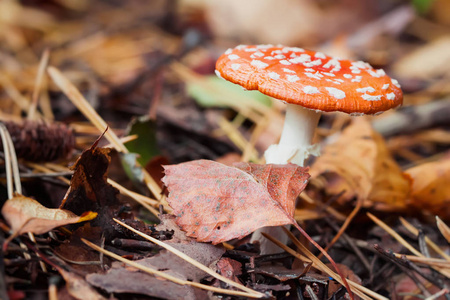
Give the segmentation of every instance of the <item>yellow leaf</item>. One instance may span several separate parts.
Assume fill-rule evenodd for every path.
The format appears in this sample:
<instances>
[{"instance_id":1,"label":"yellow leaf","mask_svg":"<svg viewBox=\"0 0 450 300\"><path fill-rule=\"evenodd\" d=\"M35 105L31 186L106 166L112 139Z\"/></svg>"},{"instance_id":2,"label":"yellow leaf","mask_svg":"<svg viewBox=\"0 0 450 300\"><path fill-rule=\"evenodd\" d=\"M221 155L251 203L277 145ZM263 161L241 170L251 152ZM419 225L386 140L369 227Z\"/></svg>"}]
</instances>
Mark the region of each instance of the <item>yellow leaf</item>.
<instances>
[{"instance_id":1,"label":"yellow leaf","mask_svg":"<svg viewBox=\"0 0 450 300\"><path fill-rule=\"evenodd\" d=\"M411 184L408 176L403 173L388 151L383 137L374 130L367 119L361 117L354 120L342 133L336 142L325 147L322 154L311 167L310 174L314 177L323 176L327 182L326 189L328 193L336 195L343 193L339 200L346 201L356 198L363 200L363 206L386 211L392 211L404 209L408 198Z\"/></svg>"},{"instance_id":2,"label":"yellow leaf","mask_svg":"<svg viewBox=\"0 0 450 300\"><path fill-rule=\"evenodd\" d=\"M450 218L450 167L450 159L448 158L439 161L422 164L404 171L405 173L411 177L413 181L411 193L411 205L412 205L422 210L427 210L447 220Z\"/></svg>"}]
</instances>

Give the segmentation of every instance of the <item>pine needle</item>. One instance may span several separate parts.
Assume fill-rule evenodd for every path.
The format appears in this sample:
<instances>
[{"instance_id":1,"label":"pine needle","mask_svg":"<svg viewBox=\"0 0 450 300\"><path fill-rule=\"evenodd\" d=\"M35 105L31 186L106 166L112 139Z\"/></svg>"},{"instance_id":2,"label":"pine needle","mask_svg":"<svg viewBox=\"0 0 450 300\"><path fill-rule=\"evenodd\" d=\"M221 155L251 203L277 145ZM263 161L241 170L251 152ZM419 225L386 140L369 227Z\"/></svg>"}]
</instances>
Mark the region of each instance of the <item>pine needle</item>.
<instances>
[{"instance_id":1,"label":"pine needle","mask_svg":"<svg viewBox=\"0 0 450 300\"><path fill-rule=\"evenodd\" d=\"M305 247L291 232L284 228L283 229L285 232L298 248L302 251L304 255L297 252L291 248L283 244L274 238L270 236L264 234L266 238L267 238L276 244L287 252L300 259L307 262L312 262L314 267L329 275L331 277L343 285L342 278L328 267ZM347 279L348 284L354 288L353 292L360 297L364 299L370 299L370 297L380 300L388 300L388 299L364 287L357 283ZM371 297L366 296L368 295Z\"/></svg>"},{"instance_id":2,"label":"pine needle","mask_svg":"<svg viewBox=\"0 0 450 300\"><path fill-rule=\"evenodd\" d=\"M427 245L444 258L448 261L450 261L450 256L446 254L443 250L430 239L426 236L424 238ZM418 236L419 232L414 226L405 219L402 217L399 218L403 226L409 231L416 236ZM439 227L439 222L438 224L438 229Z\"/></svg>"},{"instance_id":3,"label":"pine needle","mask_svg":"<svg viewBox=\"0 0 450 300\"><path fill-rule=\"evenodd\" d=\"M448 242L450 243L450 229L437 215L436 218L437 225L441 233L447 241Z\"/></svg>"}]
</instances>

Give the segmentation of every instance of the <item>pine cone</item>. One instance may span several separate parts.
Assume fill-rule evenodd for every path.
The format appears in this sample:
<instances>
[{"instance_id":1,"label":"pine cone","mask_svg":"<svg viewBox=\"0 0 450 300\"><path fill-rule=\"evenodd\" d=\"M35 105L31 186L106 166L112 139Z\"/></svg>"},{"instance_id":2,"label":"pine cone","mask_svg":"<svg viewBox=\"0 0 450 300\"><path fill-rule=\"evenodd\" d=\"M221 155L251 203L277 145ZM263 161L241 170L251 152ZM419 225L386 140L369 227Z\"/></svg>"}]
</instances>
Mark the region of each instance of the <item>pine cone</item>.
<instances>
[{"instance_id":1,"label":"pine cone","mask_svg":"<svg viewBox=\"0 0 450 300\"><path fill-rule=\"evenodd\" d=\"M25 121L21 123L9 122L3 122L8 130L11 136L16 152L18 158L22 158L26 160L35 162L42 161L51 161L62 158L67 158L74 148L75 144L75 138L73 130L64 124L55 122L56 123L49 123L34 121ZM0 150L3 150L3 145L0 145Z\"/></svg>"}]
</instances>

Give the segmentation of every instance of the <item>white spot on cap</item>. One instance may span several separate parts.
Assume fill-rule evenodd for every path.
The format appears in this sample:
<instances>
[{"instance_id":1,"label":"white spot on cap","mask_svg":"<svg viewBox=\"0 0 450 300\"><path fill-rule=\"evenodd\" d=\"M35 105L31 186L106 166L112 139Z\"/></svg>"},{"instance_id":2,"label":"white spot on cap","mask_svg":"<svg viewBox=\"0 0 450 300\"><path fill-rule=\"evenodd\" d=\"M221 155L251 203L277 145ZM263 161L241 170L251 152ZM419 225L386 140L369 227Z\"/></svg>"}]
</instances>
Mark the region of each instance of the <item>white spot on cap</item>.
<instances>
[{"instance_id":1,"label":"white spot on cap","mask_svg":"<svg viewBox=\"0 0 450 300\"><path fill-rule=\"evenodd\" d=\"M386 96L388 100L394 100L395 98L395 94L391 92L392 93L387 94Z\"/></svg>"},{"instance_id":2,"label":"white spot on cap","mask_svg":"<svg viewBox=\"0 0 450 300\"><path fill-rule=\"evenodd\" d=\"M275 58L271 56L267 56L265 57L264 58L264 59L269 60L274 60Z\"/></svg>"},{"instance_id":3,"label":"white spot on cap","mask_svg":"<svg viewBox=\"0 0 450 300\"><path fill-rule=\"evenodd\" d=\"M323 75L318 71L314 74L320 77L324 77L324 75Z\"/></svg>"},{"instance_id":4,"label":"white spot on cap","mask_svg":"<svg viewBox=\"0 0 450 300\"><path fill-rule=\"evenodd\" d=\"M271 53L271 55L278 54L282 54L283 52L279 49L277 50L273 50Z\"/></svg>"},{"instance_id":5,"label":"white spot on cap","mask_svg":"<svg viewBox=\"0 0 450 300\"><path fill-rule=\"evenodd\" d=\"M215 70L215 73L219 78L224 79L221 75L221 73L217 70Z\"/></svg>"},{"instance_id":6,"label":"white spot on cap","mask_svg":"<svg viewBox=\"0 0 450 300\"><path fill-rule=\"evenodd\" d=\"M327 72L322 72L322 74L332 77L335 77L335 74Z\"/></svg>"},{"instance_id":7,"label":"white spot on cap","mask_svg":"<svg viewBox=\"0 0 450 300\"><path fill-rule=\"evenodd\" d=\"M284 65L291 65L291 62L290 62L286 60L280 60L279 62Z\"/></svg>"},{"instance_id":8,"label":"white spot on cap","mask_svg":"<svg viewBox=\"0 0 450 300\"><path fill-rule=\"evenodd\" d=\"M254 52L258 50L257 48L247 48L243 50L246 52Z\"/></svg>"},{"instance_id":9,"label":"white spot on cap","mask_svg":"<svg viewBox=\"0 0 450 300\"><path fill-rule=\"evenodd\" d=\"M320 59L315 60L310 62L307 62L303 63L305 67L309 67L318 66L322 64L322 60Z\"/></svg>"},{"instance_id":10,"label":"white spot on cap","mask_svg":"<svg viewBox=\"0 0 450 300\"><path fill-rule=\"evenodd\" d=\"M287 73L296 73L296 72L292 70L287 68L283 68L283 71Z\"/></svg>"},{"instance_id":11,"label":"white spot on cap","mask_svg":"<svg viewBox=\"0 0 450 300\"><path fill-rule=\"evenodd\" d=\"M301 54L300 56L293 58L289 60L290 62L295 64L309 62L311 60L311 56L307 54Z\"/></svg>"},{"instance_id":12,"label":"white spot on cap","mask_svg":"<svg viewBox=\"0 0 450 300\"><path fill-rule=\"evenodd\" d=\"M355 78L350 81L352 82L360 82L362 80L362 76L355 76Z\"/></svg>"},{"instance_id":13,"label":"white spot on cap","mask_svg":"<svg viewBox=\"0 0 450 300\"><path fill-rule=\"evenodd\" d=\"M311 68L305 68L305 71L308 72L314 72L317 71Z\"/></svg>"},{"instance_id":14,"label":"white spot on cap","mask_svg":"<svg viewBox=\"0 0 450 300\"><path fill-rule=\"evenodd\" d=\"M227 55L231 54L232 53L232 49L230 48L226 50L225 53Z\"/></svg>"},{"instance_id":15,"label":"white spot on cap","mask_svg":"<svg viewBox=\"0 0 450 300\"><path fill-rule=\"evenodd\" d=\"M296 47L285 47L284 50L286 51L299 52L303 52L306 51L302 48Z\"/></svg>"},{"instance_id":16,"label":"white spot on cap","mask_svg":"<svg viewBox=\"0 0 450 300\"><path fill-rule=\"evenodd\" d=\"M232 64L231 67L233 70L238 70L241 66L241 64Z\"/></svg>"},{"instance_id":17,"label":"white spot on cap","mask_svg":"<svg viewBox=\"0 0 450 300\"><path fill-rule=\"evenodd\" d=\"M350 71L355 74L360 74L361 72L361 70L359 69L354 69Z\"/></svg>"},{"instance_id":18,"label":"white spot on cap","mask_svg":"<svg viewBox=\"0 0 450 300\"><path fill-rule=\"evenodd\" d=\"M382 88L384 90L388 89L390 85L388 84L384 84Z\"/></svg>"},{"instance_id":19,"label":"white spot on cap","mask_svg":"<svg viewBox=\"0 0 450 300\"><path fill-rule=\"evenodd\" d=\"M229 56L228 54L228 58L231 60L239 59L240 57L238 55L234 54L230 54Z\"/></svg>"},{"instance_id":20,"label":"white spot on cap","mask_svg":"<svg viewBox=\"0 0 450 300\"><path fill-rule=\"evenodd\" d=\"M370 101L377 101L381 100L381 95L372 95L364 94L360 96L365 100Z\"/></svg>"},{"instance_id":21,"label":"white spot on cap","mask_svg":"<svg viewBox=\"0 0 450 300\"><path fill-rule=\"evenodd\" d=\"M316 74L304 72L306 73L304 73L307 77L317 79L321 79L321 77Z\"/></svg>"},{"instance_id":22,"label":"white spot on cap","mask_svg":"<svg viewBox=\"0 0 450 300\"><path fill-rule=\"evenodd\" d=\"M372 67L367 63L362 61L358 61L356 62L351 62L352 66L362 69L367 69ZM351 66L350 68L352 68Z\"/></svg>"},{"instance_id":23,"label":"white spot on cap","mask_svg":"<svg viewBox=\"0 0 450 300\"><path fill-rule=\"evenodd\" d=\"M273 56L277 59L282 59L286 58L286 56L281 54L280 54Z\"/></svg>"},{"instance_id":24,"label":"white spot on cap","mask_svg":"<svg viewBox=\"0 0 450 300\"><path fill-rule=\"evenodd\" d=\"M350 74L345 74L342 76L348 79L352 78L353 76Z\"/></svg>"},{"instance_id":25,"label":"white spot on cap","mask_svg":"<svg viewBox=\"0 0 450 300\"><path fill-rule=\"evenodd\" d=\"M399 83L396 79L391 79L392 84L399 88L401 88L400 84Z\"/></svg>"},{"instance_id":26,"label":"white spot on cap","mask_svg":"<svg viewBox=\"0 0 450 300\"><path fill-rule=\"evenodd\" d=\"M326 59L326 57L324 53L320 52L316 52L316 54L314 56L318 58L325 59Z\"/></svg>"},{"instance_id":27,"label":"white spot on cap","mask_svg":"<svg viewBox=\"0 0 450 300\"><path fill-rule=\"evenodd\" d=\"M378 78L382 76L377 72L373 70L370 70L370 69L366 71L372 76L376 78Z\"/></svg>"},{"instance_id":28,"label":"white spot on cap","mask_svg":"<svg viewBox=\"0 0 450 300\"><path fill-rule=\"evenodd\" d=\"M377 69L376 72L380 77L383 76L387 75L386 74L384 70L382 69Z\"/></svg>"},{"instance_id":29,"label":"white spot on cap","mask_svg":"<svg viewBox=\"0 0 450 300\"><path fill-rule=\"evenodd\" d=\"M336 80L333 80L328 78L324 79L329 82L333 82L332 83L340 85L342 83Z\"/></svg>"},{"instance_id":30,"label":"white spot on cap","mask_svg":"<svg viewBox=\"0 0 450 300\"><path fill-rule=\"evenodd\" d=\"M296 75L286 75L288 81L291 82L295 82L301 79Z\"/></svg>"},{"instance_id":31,"label":"white spot on cap","mask_svg":"<svg viewBox=\"0 0 450 300\"><path fill-rule=\"evenodd\" d=\"M262 52L258 51L256 52L250 55L252 56L249 57L254 58L265 56L264 55Z\"/></svg>"},{"instance_id":32,"label":"white spot on cap","mask_svg":"<svg viewBox=\"0 0 450 300\"><path fill-rule=\"evenodd\" d=\"M341 65L339 61L335 59L330 59L328 62L323 65L324 68L328 68L333 67L330 71L331 72L336 72L340 71L341 67Z\"/></svg>"},{"instance_id":33,"label":"white spot on cap","mask_svg":"<svg viewBox=\"0 0 450 300\"><path fill-rule=\"evenodd\" d=\"M368 93L366 92L372 93L376 91L374 88L369 86L369 87L360 88L356 89L357 92L362 93Z\"/></svg>"},{"instance_id":34,"label":"white spot on cap","mask_svg":"<svg viewBox=\"0 0 450 300\"><path fill-rule=\"evenodd\" d=\"M242 49L247 47L247 45L244 45L242 44L235 47L235 48L239 50L243 50Z\"/></svg>"},{"instance_id":35,"label":"white spot on cap","mask_svg":"<svg viewBox=\"0 0 450 300\"><path fill-rule=\"evenodd\" d=\"M345 92L336 88L330 87L325 87L325 88L331 96L332 96L337 99L342 99L346 97L346 96Z\"/></svg>"},{"instance_id":36,"label":"white spot on cap","mask_svg":"<svg viewBox=\"0 0 450 300\"><path fill-rule=\"evenodd\" d=\"M318 89L316 87L310 86L304 86L303 88L303 92L306 94L313 94L320 93Z\"/></svg>"},{"instance_id":37,"label":"white spot on cap","mask_svg":"<svg viewBox=\"0 0 450 300\"><path fill-rule=\"evenodd\" d=\"M274 79L275 79L275 80L280 78L280 75L277 73L273 72L269 72L268 74L269 78Z\"/></svg>"},{"instance_id":38,"label":"white spot on cap","mask_svg":"<svg viewBox=\"0 0 450 300\"><path fill-rule=\"evenodd\" d=\"M256 67L260 69L266 68L268 65L268 64L263 62L259 60L252 60L251 63L251 65Z\"/></svg>"}]
</instances>

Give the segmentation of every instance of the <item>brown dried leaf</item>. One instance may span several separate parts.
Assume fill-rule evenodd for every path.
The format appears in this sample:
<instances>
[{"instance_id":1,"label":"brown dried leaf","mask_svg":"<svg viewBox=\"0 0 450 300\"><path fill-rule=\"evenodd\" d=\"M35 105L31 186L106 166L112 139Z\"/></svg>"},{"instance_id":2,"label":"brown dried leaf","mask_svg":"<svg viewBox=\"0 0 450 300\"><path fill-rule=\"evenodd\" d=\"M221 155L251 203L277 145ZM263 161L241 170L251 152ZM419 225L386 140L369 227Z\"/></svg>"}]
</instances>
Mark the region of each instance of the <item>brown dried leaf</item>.
<instances>
[{"instance_id":1,"label":"brown dried leaf","mask_svg":"<svg viewBox=\"0 0 450 300\"><path fill-rule=\"evenodd\" d=\"M396 62L393 68L395 73L402 78L415 78L429 80L430 78L442 76L449 73L447 67L450 60L450 38L448 35L444 35L429 42L418 48L412 52L404 56Z\"/></svg>"},{"instance_id":2,"label":"brown dried leaf","mask_svg":"<svg viewBox=\"0 0 450 300\"><path fill-rule=\"evenodd\" d=\"M211 242L215 244L237 238L241 238L261 227L268 226L277 226L296 223L293 219L295 199L305 187L309 178L308 169L291 164L287 165L262 165L242 163L233 168L213 161L203 160L189 162L165 167L166 176L162 179L169 191L168 203L173 208L177 224L191 237L203 242Z\"/></svg>"},{"instance_id":3,"label":"brown dried leaf","mask_svg":"<svg viewBox=\"0 0 450 300\"><path fill-rule=\"evenodd\" d=\"M2 209L2 214L10 226L14 233L14 236L29 232L36 234L43 234L57 227L77 223L94 219L98 214L90 211L85 213L81 216L76 215L70 211L62 209L50 209L45 207L35 200L21 195L15 195L14 197L6 201Z\"/></svg>"},{"instance_id":4,"label":"brown dried leaf","mask_svg":"<svg viewBox=\"0 0 450 300\"><path fill-rule=\"evenodd\" d=\"M66 287L69 294L76 299L82 300L86 299L95 300L105 300L107 299L100 294L89 284L81 277L77 275L73 272L68 272L61 268L59 268L58 271L63 277L66 282Z\"/></svg>"},{"instance_id":5,"label":"brown dried leaf","mask_svg":"<svg viewBox=\"0 0 450 300\"><path fill-rule=\"evenodd\" d=\"M450 181L450 159L445 159L439 161L422 164L404 171L405 173L411 177L413 181L411 191L411 204L421 210L425 209L434 214L438 215L442 218L446 219L450 218L450 185L448 184Z\"/></svg>"},{"instance_id":6,"label":"brown dried leaf","mask_svg":"<svg viewBox=\"0 0 450 300\"><path fill-rule=\"evenodd\" d=\"M118 190L107 182L108 167L111 159L108 152L112 149L97 147L99 141L103 136L102 134L92 146L84 151L72 167L75 170L70 183L70 188L66 197L61 204L60 208L67 209L77 214L81 214L85 211L94 211L98 213L98 218L91 224L94 226L99 226L103 228L106 236L114 232L112 219L119 203L117 196Z\"/></svg>"},{"instance_id":7,"label":"brown dried leaf","mask_svg":"<svg viewBox=\"0 0 450 300\"><path fill-rule=\"evenodd\" d=\"M87 275L86 279L90 284L103 289L110 293L130 293L146 295L160 298L161 299L172 299L176 300L181 299L193 300L202 299L207 299L205 291L188 286L184 286L174 283L174 282L151 276L145 273L137 271L137 269L129 267L125 267L120 263L113 263L112 268L105 274L91 274ZM183 276L170 270L165 271L170 275L186 280Z\"/></svg>"},{"instance_id":8,"label":"brown dried leaf","mask_svg":"<svg viewBox=\"0 0 450 300\"><path fill-rule=\"evenodd\" d=\"M381 135L374 131L367 119L361 117L354 120L342 133L336 142L325 147L322 154L313 165L310 172L313 177L324 176L327 181L326 190L331 194L337 195L343 192L340 201L348 201L355 197L363 200L363 206L387 211L400 210L405 208L410 189L410 179L402 173L400 168L391 156Z\"/></svg>"},{"instance_id":9,"label":"brown dried leaf","mask_svg":"<svg viewBox=\"0 0 450 300\"><path fill-rule=\"evenodd\" d=\"M242 273L242 263L239 262L228 257L223 257L217 262L216 266L219 273L227 278L239 283L241 283L237 276L241 275Z\"/></svg>"},{"instance_id":10,"label":"brown dried leaf","mask_svg":"<svg viewBox=\"0 0 450 300\"><path fill-rule=\"evenodd\" d=\"M200 299L205 298L206 292L186 286L181 286L175 283L150 276L141 272L136 272L136 269L115 262L110 270L105 274L91 274L87 276L88 282L109 292L122 293L126 292L143 294L168 299ZM135 261L144 266L159 270L164 270L174 276L184 280L191 280L197 283L208 274L168 251L164 250L152 257ZM223 248L204 243L190 242L192 243L170 243L173 247L194 259L204 265L208 266L219 260L225 251Z\"/></svg>"}]
</instances>

